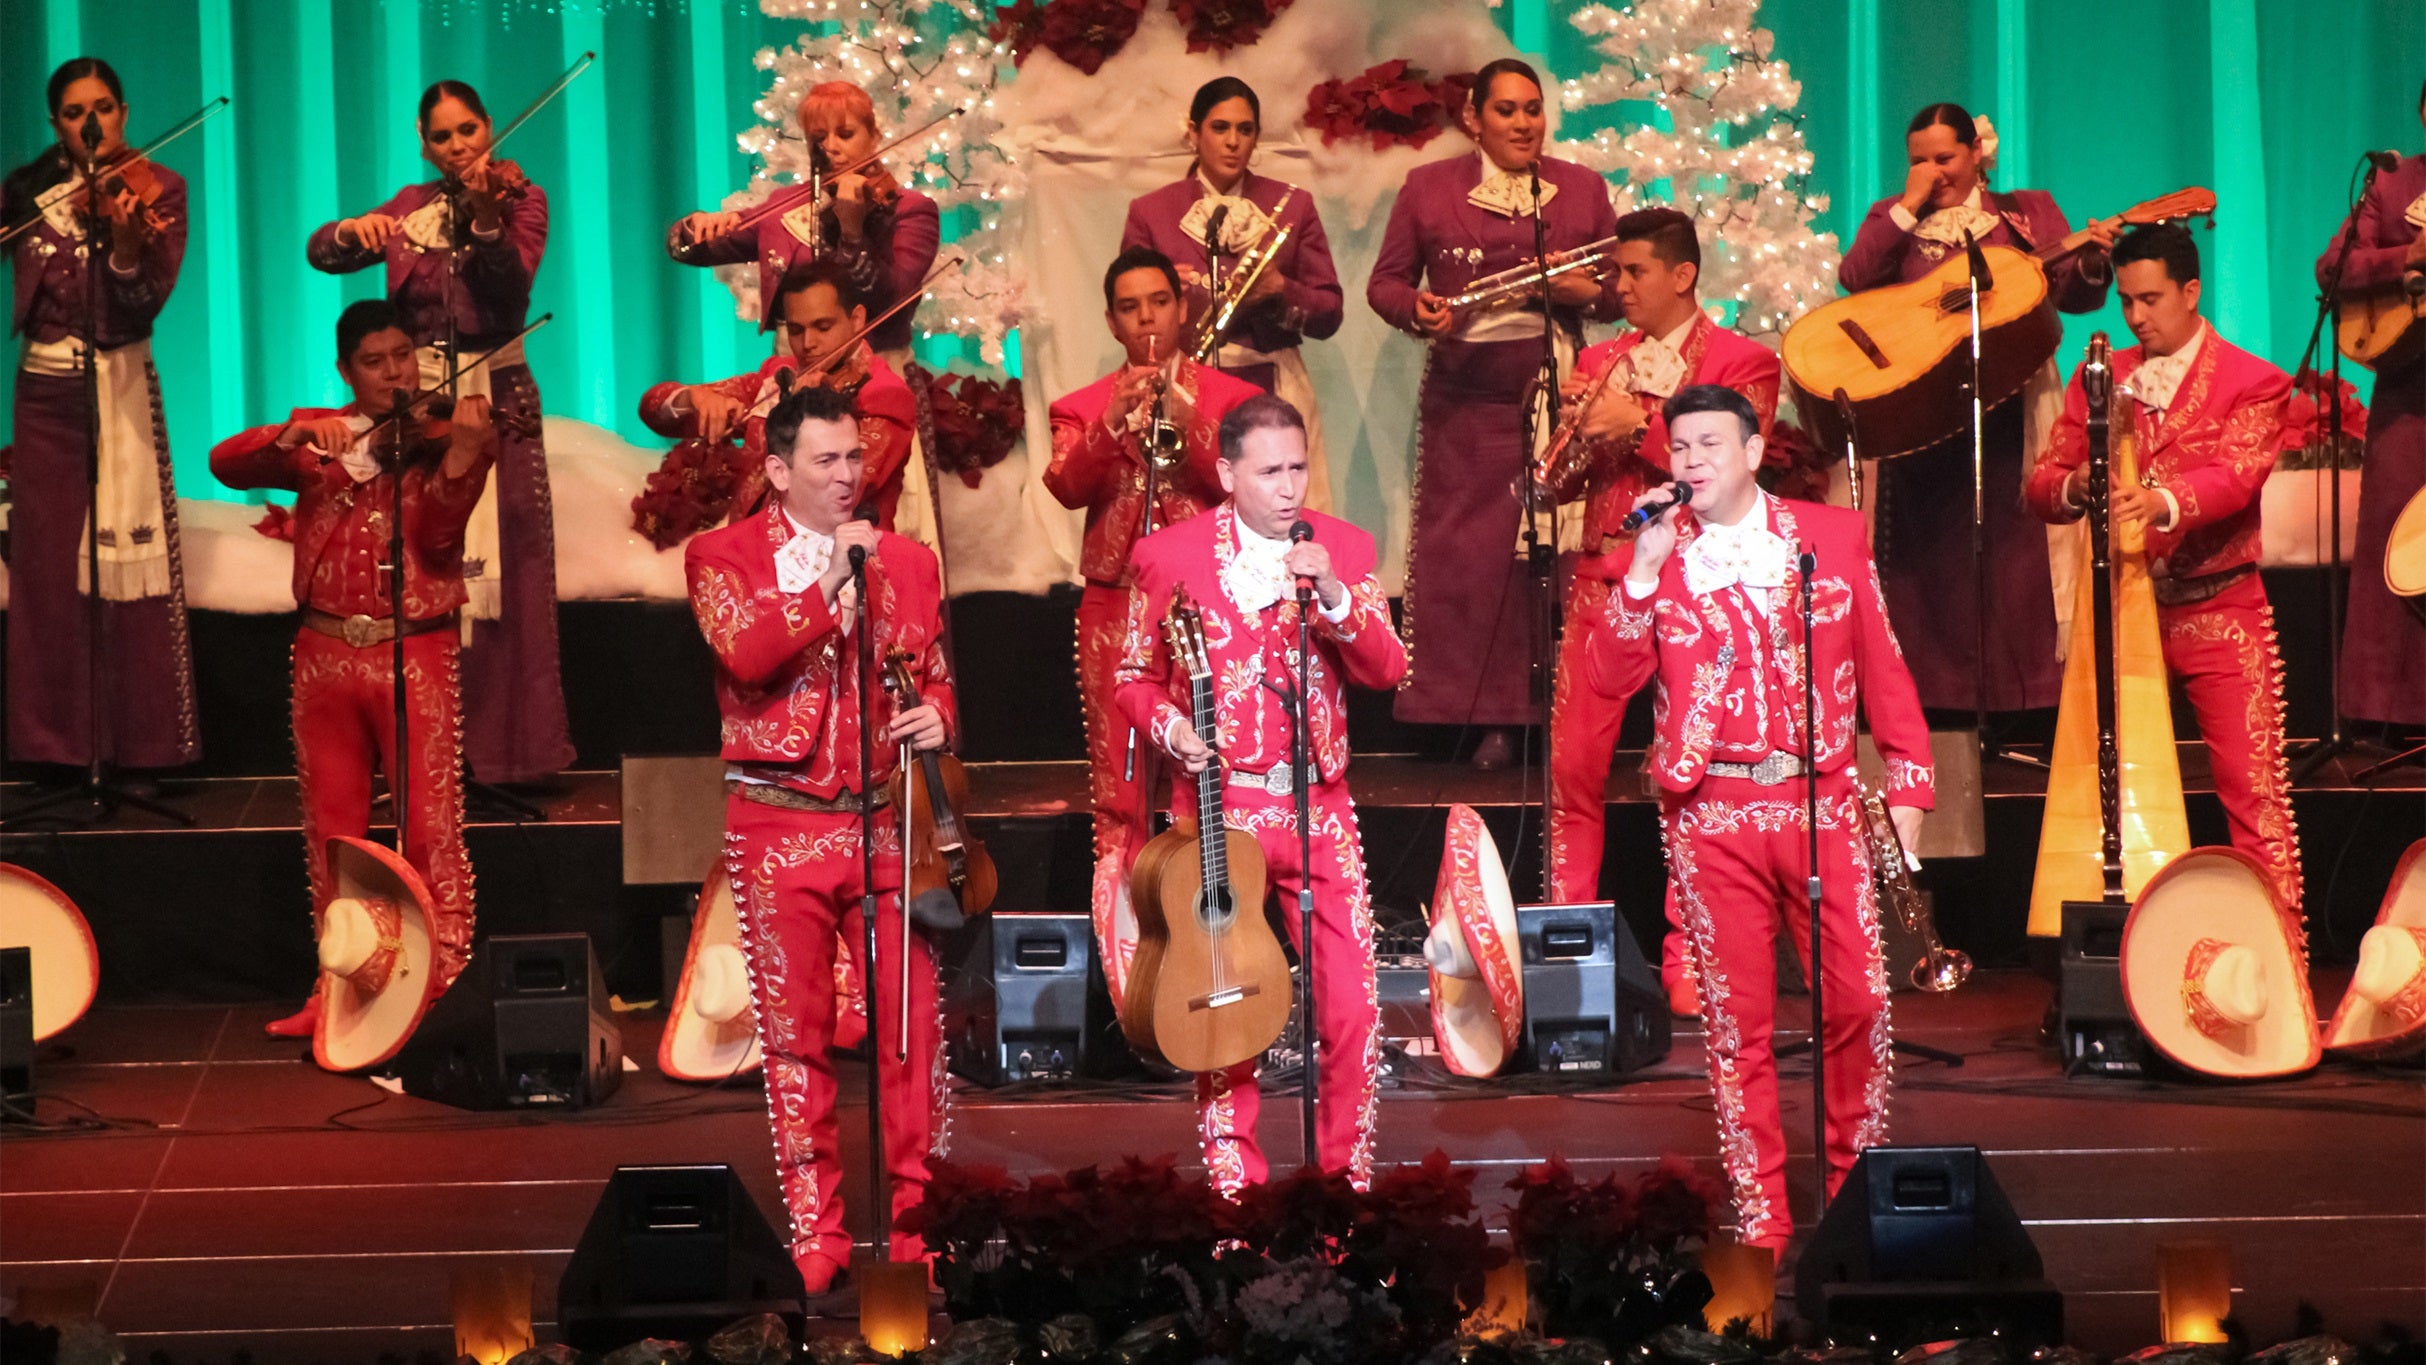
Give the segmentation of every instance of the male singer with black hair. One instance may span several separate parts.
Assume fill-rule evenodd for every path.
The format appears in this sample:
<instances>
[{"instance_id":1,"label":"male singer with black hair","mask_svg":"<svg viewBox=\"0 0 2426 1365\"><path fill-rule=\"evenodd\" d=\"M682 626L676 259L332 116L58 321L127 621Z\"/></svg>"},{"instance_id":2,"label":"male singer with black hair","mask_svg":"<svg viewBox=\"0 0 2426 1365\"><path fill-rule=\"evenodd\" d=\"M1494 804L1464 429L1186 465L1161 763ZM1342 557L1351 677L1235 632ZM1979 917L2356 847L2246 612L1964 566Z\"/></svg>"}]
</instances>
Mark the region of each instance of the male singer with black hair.
<instances>
[{"instance_id":1,"label":"male singer with black hair","mask_svg":"<svg viewBox=\"0 0 2426 1365\"><path fill-rule=\"evenodd\" d=\"M855 515L868 493L858 417L848 393L803 387L778 404L766 420L766 477L773 494L763 511L690 541L685 565L693 610L714 655L728 796L726 862L752 980L779 1171L792 1230L792 1253L810 1293L824 1293L849 1259L829 1043L835 1027L833 958L838 934L861 939L863 801L883 806L898 747L939 750L952 736L957 708L940 635L940 575L933 552ZM907 970L889 954L901 941L901 850L894 812L875 813L874 878L882 956L869 974L882 1009L874 1030L893 1218L922 1200L945 1092L934 961L925 939L914 935ZM861 672L861 631L869 629L878 665L894 648L908 652L922 704L908 709ZM861 780L862 705L875 726L868 784ZM921 1238L894 1232L895 1259L922 1258ZM900 1036L900 991L906 973L908 1036ZM864 561L865 598L854 581L854 560Z\"/></svg>"},{"instance_id":2,"label":"male singer with black hair","mask_svg":"<svg viewBox=\"0 0 2426 1365\"><path fill-rule=\"evenodd\" d=\"M1657 686L1650 768L1659 785L1672 900L1688 936L1700 986L1722 1154L1744 1242L1783 1249L1791 1233L1772 1035L1776 995L1774 938L1781 916L1808 968L1810 827L1806 803L1805 652L1798 554L1809 553L1816 710L1809 756L1817 770L1829 1187L1832 1193L1861 1150L1883 1137L1889 1065L1888 985L1854 762L1858 700L1886 761L1886 805L1907 848L1916 846L1923 812L1933 804L1928 728L1888 621L1859 514L1770 496L1755 483L1763 448L1754 404L1732 389L1699 384L1682 389L1664 406L1671 476L1689 487L1689 501L1671 506L1666 489L1637 497L1636 507L1665 507L1635 538L1621 585L1600 617L1583 623L1589 685L1621 703L1648 681Z\"/></svg>"}]
</instances>

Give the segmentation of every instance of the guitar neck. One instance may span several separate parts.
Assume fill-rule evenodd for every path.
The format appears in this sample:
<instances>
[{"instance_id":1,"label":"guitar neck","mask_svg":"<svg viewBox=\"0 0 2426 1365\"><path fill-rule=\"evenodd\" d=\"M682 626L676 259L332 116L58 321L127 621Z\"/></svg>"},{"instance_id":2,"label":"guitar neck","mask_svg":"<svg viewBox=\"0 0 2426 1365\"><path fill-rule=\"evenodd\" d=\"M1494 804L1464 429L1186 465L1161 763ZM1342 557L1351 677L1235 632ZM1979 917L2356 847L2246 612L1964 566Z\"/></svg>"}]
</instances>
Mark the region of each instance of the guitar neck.
<instances>
[{"instance_id":1,"label":"guitar neck","mask_svg":"<svg viewBox=\"0 0 2426 1365\"><path fill-rule=\"evenodd\" d=\"M1211 761L1197 777L1200 856L1204 886L1211 888L1228 884L1226 832L1223 820L1221 765ZM1212 682L1209 676L1191 678L1191 697L1194 723L1198 736L1210 749L1214 746L1217 732Z\"/></svg>"}]
</instances>

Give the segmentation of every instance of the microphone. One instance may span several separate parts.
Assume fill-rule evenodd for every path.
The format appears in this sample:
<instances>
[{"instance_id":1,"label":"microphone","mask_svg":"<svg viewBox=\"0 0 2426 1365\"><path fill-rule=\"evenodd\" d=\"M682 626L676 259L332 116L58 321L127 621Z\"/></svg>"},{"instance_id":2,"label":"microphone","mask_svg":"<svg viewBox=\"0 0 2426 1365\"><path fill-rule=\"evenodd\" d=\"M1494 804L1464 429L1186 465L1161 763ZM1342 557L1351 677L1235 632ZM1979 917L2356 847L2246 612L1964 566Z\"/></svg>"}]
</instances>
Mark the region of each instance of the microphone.
<instances>
[{"instance_id":1,"label":"microphone","mask_svg":"<svg viewBox=\"0 0 2426 1365\"><path fill-rule=\"evenodd\" d=\"M852 572L855 576L863 576L868 552L865 546L855 544L849 548L848 556ZM872 503L863 503L855 510L852 520L874 523L877 519L876 509Z\"/></svg>"},{"instance_id":2,"label":"microphone","mask_svg":"<svg viewBox=\"0 0 2426 1365\"><path fill-rule=\"evenodd\" d=\"M80 138L85 148L88 159L96 159L104 134L97 113L89 113L79 129Z\"/></svg>"},{"instance_id":3,"label":"microphone","mask_svg":"<svg viewBox=\"0 0 2426 1365\"><path fill-rule=\"evenodd\" d=\"M1975 293L1985 293L1993 287L1992 275L1983 249L1974 235L1966 231L1965 238L1972 288Z\"/></svg>"},{"instance_id":4,"label":"microphone","mask_svg":"<svg viewBox=\"0 0 2426 1365\"><path fill-rule=\"evenodd\" d=\"M1228 205L1224 203L1216 206L1208 216L1205 227L1205 244L1209 256L1222 255L1221 232L1229 212Z\"/></svg>"},{"instance_id":5,"label":"microphone","mask_svg":"<svg viewBox=\"0 0 2426 1365\"><path fill-rule=\"evenodd\" d=\"M2426 271L2416 267L2404 269L2402 282L2405 293L2414 303L2420 300L2426 300Z\"/></svg>"},{"instance_id":6,"label":"microphone","mask_svg":"<svg viewBox=\"0 0 2426 1365\"><path fill-rule=\"evenodd\" d=\"M1626 533L1637 531L1663 516L1669 511L1689 501L1693 491L1691 485L1680 480L1673 483L1662 500L1646 504L1631 511L1621 520L1620 531Z\"/></svg>"},{"instance_id":7,"label":"microphone","mask_svg":"<svg viewBox=\"0 0 2426 1365\"><path fill-rule=\"evenodd\" d=\"M1310 543L1314 540L1314 529L1310 522L1301 518L1293 523L1289 531L1288 538L1291 544ZM1301 574L1294 577L1297 600L1301 605L1309 603L1313 597L1314 583L1310 576Z\"/></svg>"},{"instance_id":8,"label":"microphone","mask_svg":"<svg viewBox=\"0 0 2426 1365\"><path fill-rule=\"evenodd\" d=\"M2363 154L2376 174L2391 174L2397 170L2400 157L2398 151L2388 150L2369 150Z\"/></svg>"}]
</instances>

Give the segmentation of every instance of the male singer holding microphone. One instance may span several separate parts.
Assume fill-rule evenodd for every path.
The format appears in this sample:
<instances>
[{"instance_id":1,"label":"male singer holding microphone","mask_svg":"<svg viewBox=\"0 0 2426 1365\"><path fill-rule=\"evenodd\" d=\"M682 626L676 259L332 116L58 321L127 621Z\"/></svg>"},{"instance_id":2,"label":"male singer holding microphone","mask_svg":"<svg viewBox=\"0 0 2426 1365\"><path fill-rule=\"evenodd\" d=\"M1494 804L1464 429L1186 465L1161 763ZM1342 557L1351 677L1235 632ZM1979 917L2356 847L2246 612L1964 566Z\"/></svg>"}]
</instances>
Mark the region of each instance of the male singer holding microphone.
<instances>
[{"instance_id":1,"label":"male singer holding microphone","mask_svg":"<svg viewBox=\"0 0 2426 1365\"><path fill-rule=\"evenodd\" d=\"M1225 773L1224 823L1254 836L1263 851L1273 891L1289 906L1310 877L1314 904L1315 1029L1320 1052L1316 1151L1321 1165L1364 1188L1371 1172L1379 1049L1373 930L1368 886L1348 787L1345 685L1391 690L1406 673L1407 657L1374 574L1372 537L1342 520L1303 509L1309 471L1303 418L1290 403L1259 394L1231 410L1220 423L1220 477L1225 503L1137 542L1130 560L1135 582L1116 696L1120 712L1191 775L1218 761ZM1201 1133L1210 1181L1227 1196L1264 1179L1268 1169L1255 1135L1259 1104L1255 1061L1196 1079ZM1176 665L1163 628L1177 590L1184 587L1200 610L1215 686L1219 755L1201 742L1190 716L1187 671ZM1310 774L1291 771L1291 692L1299 673L1299 618L1312 606L1307 674ZM1293 791L1308 780L1312 868L1302 864ZM1292 912L1282 917L1293 940L1300 930Z\"/></svg>"},{"instance_id":2,"label":"male singer holding microphone","mask_svg":"<svg viewBox=\"0 0 2426 1365\"><path fill-rule=\"evenodd\" d=\"M838 931L860 942L862 800L883 806L898 747L942 749L954 728L955 699L940 636L940 573L932 551L854 514L867 494L860 425L849 394L805 386L778 403L766 420L766 477L774 495L762 511L690 541L685 564L693 610L715 658L728 796L726 859L756 1003L767 1094L794 1256L809 1294L826 1293L852 1250L843 1222L834 1070L826 1052L835 1026L833 961ZM912 936L908 967L891 957L901 940L901 847L893 811L875 814L874 874L882 955L868 975L881 1015L874 1030L893 1218L922 1200L945 1092L933 956L923 938ZM906 710L861 671L860 629L874 629L873 657L904 649L923 702ZM860 716L864 704L875 728L866 786L862 786ZM893 1233L894 1259L922 1259L921 1238ZM905 1047L900 993L905 973L909 998Z\"/></svg>"},{"instance_id":3,"label":"male singer holding microphone","mask_svg":"<svg viewBox=\"0 0 2426 1365\"><path fill-rule=\"evenodd\" d=\"M1829 1188L1832 1194L1862 1149L1883 1137L1889 1065L1888 987L1854 764L1857 697L1886 762L1886 804L1906 847L1916 847L1923 812L1934 803L1928 734L1915 689L1887 620L1859 514L1764 494L1755 481L1763 446L1754 403L1729 388L1693 384L1666 402L1670 470L1681 487L1638 496L1635 507L1654 513L1633 540L1630 564L1585 644L1588 681L1601 695L1622 702L1648 681L1657 686L1650 768L1659 782L1671 891L1699 977L1721 1148L1744 1242L1783 1250L1791 1234L1772 1034L1776 995L1774 937L1780 915L1806 960L1810 944L1803 625L1798 554L1809 554L1817 712L1812 738L1818 790Z\"/></svg>"}]
</instances>

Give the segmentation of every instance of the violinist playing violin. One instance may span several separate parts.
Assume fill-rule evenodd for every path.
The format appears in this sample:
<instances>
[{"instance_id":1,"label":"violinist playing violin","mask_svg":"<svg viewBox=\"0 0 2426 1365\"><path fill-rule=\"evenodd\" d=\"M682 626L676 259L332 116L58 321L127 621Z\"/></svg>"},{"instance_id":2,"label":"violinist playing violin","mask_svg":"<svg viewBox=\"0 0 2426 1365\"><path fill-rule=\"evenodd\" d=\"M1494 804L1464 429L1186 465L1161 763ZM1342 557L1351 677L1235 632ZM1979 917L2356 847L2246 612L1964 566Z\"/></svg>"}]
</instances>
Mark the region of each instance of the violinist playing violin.
<instances>
[{"instance_id":1,"label":"violinist playing violin","mask_svg":"<svg viewBox=\"0 0 2426 1365\"><path fill-rule=\"evenodd\" d=\"M547 195L511 162L491 158L492 123L480 95L468 84L446 79L423 92L416 126L423 155L441 174L438 180L404 187L375 211L322 225L310 238L307 258L322 272L349 273L384 264L387 297L415 344L423 388L440 384L453 358L472 361L514 337L527 322L532 285L546 248L549 224ZM468 528L465 567L470 625L462 660L466 692L465 741L474 776L486 783L538 782L563 769L573 757L559 672L552 503L539 421L541 401L519 341L456 377L453 395L491 398L501 441L494 478Z\"/></svg>"},{"instance_id":2,"label":"violinist playing violin","mask_svg":"<svg viewBox=\"0 0 2426 1365\"><path fill-rule=\"evenodd\" d=\"M18 231L8 243L14 274L12 327L24 337L14 395L8 659L8 754L21 763L84 767L97 737L104 764L140 769L172 768L199 758L175 493L149 338L177 280L187 240L186 186L177 173L148 161L128 163L127 106L118 74L100 58L80 57L62 64L48 79L47 102L56 143L8 174L0 193L0 223ZM98 678L90 678L85 562L91 493L87 462L94 417L82 368L87 346L95 343L100 419L98 547L102 643ZM90 157L101 164L100 193L92 193L80 169Z\"/></svg>"},{"instance_id":3,"label":"violinist playing violin","mask_svg":"<svg viewBox=\"0 0 2426 1365\"><path fill-rule=\"evenodd\" d=\"M298 408L287 418L224 439L211 453L212 473L231 489L295 492L293 593L302 610L294 645L293 722L305 844L316 926L335 892L325 851L331 837L367 834L373 766L396 773L393 640L403 632L409 714L402 852L430 888L435 970L443 988L465 965L473 933L473 881L462 833L458 613L468 597L463 574L467 526L498 451L487 397L459 399L446 422L433 418L428 404L407 419L401 450L389 414L395 393L416 390L421 374L401 309L381 299L350 304L337 321L337 371L354 398L342 409ZM387 557L400 482L405 556L402 612L391 600ZM312 1035L322 1002L316 992L300 1013L267 1026L273 1037Z\"/></svg>"},{"instance_id":4,"label":"violinist playing violin","mask_svg":"<svg viewBox=\"0 0 2426 1365\"><path fill-rule=\"evenodd\" d=\"M857 415L864 465L863 482L881 528L893 530L915 431L915 401L905 381L868 343L868 313L847 267L831 258L806 263L785 278L771 315L778 319L779 333L773 355L755 371L706 384L660 383L648 389L640 404L640 418L655 432L682 440L652 484L698 470L723 470L733 489L729 499L714 494L696 503L692 521L638 526L661 546L670 546L692 532L756 510L766 490L764 433L768 416L789 388L827 387L847 397Z\"/></svg>"}]
</instances>

